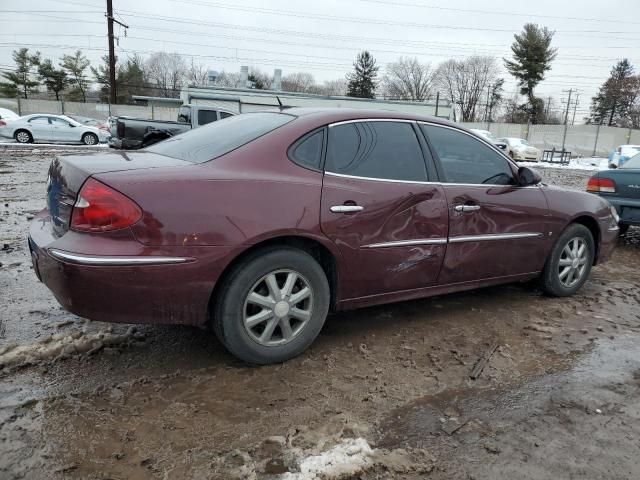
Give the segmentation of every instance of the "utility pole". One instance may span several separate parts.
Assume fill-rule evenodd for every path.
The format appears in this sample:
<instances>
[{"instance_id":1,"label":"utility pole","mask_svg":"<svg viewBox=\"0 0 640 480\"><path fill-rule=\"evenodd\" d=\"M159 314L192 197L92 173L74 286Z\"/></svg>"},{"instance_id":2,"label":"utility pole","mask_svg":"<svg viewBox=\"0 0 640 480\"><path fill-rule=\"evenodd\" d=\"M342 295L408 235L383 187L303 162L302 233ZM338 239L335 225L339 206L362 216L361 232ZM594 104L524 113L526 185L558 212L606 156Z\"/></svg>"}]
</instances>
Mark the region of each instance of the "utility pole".
<instances>
[{"instance_id":1,"label":"utility pole","mask_svg":"<svg viewBox=\"0 0 640 480\"><path fill-rule=\"evenodd\" d=\"M576 124L575 123L575 120L577 108L579 100L579 92L576 93L576 98L574 108L573 116L572 121L572 125Z\"/></svg>"},{"instance_id":2,"label":"utility pole","mask_svg":"<svg viewBox=\"0 0 640 480\"><path fill-rule=\"evenodd\" d=\"M113 18L113 9L112 0L107 0L107 11L106 15L107 19L108 34L109 52L109 80L110 104L116 104L116 98L117 89L116 80L116 62L114 46L114 31L113 26L114 22L122 26L126 29L128 26L121 22Z\"/></svg>"},{"instance_id":3,"label":"utility pole","mask_svg":"<svg viewBox=\"0 0 640 480\"><path fill-rule=\"evenodd\" d=\"M564 158L565 145L567 132L568 117L569 109L571 101L571 97L573 90L574 89L570 89L568 92L568 99L566 109L565 111L564 128L562 147L562 154Z\"/></svg>"},{"instance_id":4,"label":"utility pole","mask_svg":"<svg viewBox=\"0 0 640 480\"><path fill-rule=\"evenodd\" d=\"M547 102L546 114L545 115L548 124L550 109L551 96L549 96Z\"/></svg>"}]
</instances>

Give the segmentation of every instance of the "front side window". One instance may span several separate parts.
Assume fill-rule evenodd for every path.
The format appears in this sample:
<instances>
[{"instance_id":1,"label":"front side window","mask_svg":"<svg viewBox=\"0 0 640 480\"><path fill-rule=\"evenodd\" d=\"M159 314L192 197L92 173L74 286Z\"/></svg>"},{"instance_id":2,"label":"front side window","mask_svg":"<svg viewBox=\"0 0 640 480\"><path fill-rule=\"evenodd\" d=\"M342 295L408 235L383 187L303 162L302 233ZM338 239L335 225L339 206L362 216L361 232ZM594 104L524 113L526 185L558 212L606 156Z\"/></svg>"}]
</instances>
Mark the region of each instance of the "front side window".
<instances>
[{"instance_id":1,"label":"front side window","mask_svg":"<svg viewBox=\"0 0 640 480\"><path fill-rule=\"evenodd\" d=\"M204 125L212 122L217 121L217 111L213 110L199 110L198 113L198 125Z\"/></svg>"},{"instance_id":2,"label":"front side window","mask_svg":"<svg viewBox=\"0 0 640 480\"><path fill-rule=\"evenodd\" d=\"M329 128L327 152L325 167L325 171L342 174L380 179L414 181L427 181L427 174L423 154L411 123L387 121L377 122L356 122L333 126Z\"/></svg>"},{"instance_id":3,"label":"front side window","mask_svg":"<svg viewBox=\"0 0 640 480\"><path fill-rule=\"evenodd\" d=\"M506 185L515 184L512 171L507 160L484 143L469 135L454 129L430 125L421 124L421 128L425 133L440 160L441 166L445 176L445 181L449 183Z\"/></svg>"},{"instance_id":4,"label":"front side window","mask_svg":"<svg viewBox=\"0 0 640 480\"><path fill-rule=\"evenodd\" d=\"M70 127L71 125L69 122L59 118L52 117L51 119L51 123L55 126L64 127Z\"/></svg>"},{"instance_id":5,"label":"front side window","mask_svg":"<svg viewBox=\"0 0 640 480\"><path fill-rule=\"evenodd\" d=\"M174 158L194 163L203 163L226 154L280 127L293 120L295 116L282 113L260 112L233 116L222 122L214 122L199 128L193 129L165 140L145 149L148 151Z\"/></svg>"}]
</instances>

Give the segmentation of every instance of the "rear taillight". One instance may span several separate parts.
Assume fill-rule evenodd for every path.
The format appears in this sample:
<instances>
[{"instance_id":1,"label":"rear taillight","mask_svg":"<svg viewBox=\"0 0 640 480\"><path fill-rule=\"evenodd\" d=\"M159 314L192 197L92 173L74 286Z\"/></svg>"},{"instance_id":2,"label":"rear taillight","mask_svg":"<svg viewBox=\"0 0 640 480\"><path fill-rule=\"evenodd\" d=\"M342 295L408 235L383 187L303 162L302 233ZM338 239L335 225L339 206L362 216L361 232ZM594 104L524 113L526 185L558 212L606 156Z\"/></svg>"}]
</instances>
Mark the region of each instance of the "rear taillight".
<instances>
[{"instance_id":1,"label":"rear taillight","mask_svg":"<svg viewBox=\"0 0 640 480\"><path fill-rule=\"evenodd\" d=\"M90 178L84 184L79 193L73 209L70 226L72 230L84 232L104 232L116 230L131 226L141 219L142 211L136 203L121 193L94 179Z\"/></svg>"},{"instance_id":2,"label":"rear taillight","mask_svg":"<svg viewBox=\"0 0 640 480\"><path fill-rule=\"evenodd\" d=\"M587 190L588 192L605 193L616 193L616 185L614 180L606 178L593 177L588 180Z\"/></svg>"},{"instance_id":3,"label":"rear taillight","mask_svg":"<svg viewBox=\"0 0 640 480\"><path fill-rule=\"evenodd\" d=\"M7 125L5 121L1 120L0 121L0 127L6 126Z\"/></svg>"}]
</instances>

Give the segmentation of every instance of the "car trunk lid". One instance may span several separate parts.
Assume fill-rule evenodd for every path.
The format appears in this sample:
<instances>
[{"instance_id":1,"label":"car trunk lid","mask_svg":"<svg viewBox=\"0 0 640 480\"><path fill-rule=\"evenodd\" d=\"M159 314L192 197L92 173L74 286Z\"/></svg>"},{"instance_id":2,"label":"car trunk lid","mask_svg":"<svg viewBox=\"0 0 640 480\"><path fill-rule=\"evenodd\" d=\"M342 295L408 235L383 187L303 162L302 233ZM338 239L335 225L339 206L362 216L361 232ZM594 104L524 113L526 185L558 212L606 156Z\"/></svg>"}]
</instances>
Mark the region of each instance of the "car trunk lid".
<instances>
[{"instance_id":1,"label":"car trunk lid","mask_svg":"<svg viewBox=\"0 0 640 480\"><path fill-rule=\"evenodd\" d=\"M115 152L55 157L50 166L46 190L47 206L51 216L54 234L59 237L68 231L73 207L80 189L86 180L90 176L102 173L168 167L193 166L193 163L145 151L129 152L119 151Z\"/></svg>"}]
</instances>

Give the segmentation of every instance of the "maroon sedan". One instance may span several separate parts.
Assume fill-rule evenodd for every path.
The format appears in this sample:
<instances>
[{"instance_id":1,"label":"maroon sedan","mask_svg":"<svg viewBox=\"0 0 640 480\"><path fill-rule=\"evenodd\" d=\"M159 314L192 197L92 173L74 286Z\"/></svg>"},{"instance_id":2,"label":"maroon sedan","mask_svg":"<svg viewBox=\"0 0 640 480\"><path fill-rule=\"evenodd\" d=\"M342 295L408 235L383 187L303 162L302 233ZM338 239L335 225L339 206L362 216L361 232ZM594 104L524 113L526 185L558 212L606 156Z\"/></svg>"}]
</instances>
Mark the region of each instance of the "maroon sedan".
<instances>
[{"instance_id":1,"label":"maroon sedan","mask_svg":"<svg viewBox=\"0 0 640 480\"><path fill-rule=\"evenodd\" d=\"M342 109L322 110L292 109L283 111L245 114L219 121L136 152L112 152L60 157L52 162L47 185L47 207L33 220L29 240L35 271L67 310L84 317L107 322L164 323L212 326L223 344L235 355L249 362L263 364L284 361L304 351L319 333L329 310L340 310L411 299L540 277L544 291L555 296L571 295L586 282L592 265L608 260L619 230L609 203L596 195L544 186L535 171L518 166L487 141L458 126L439 119L387 112Z\"/></svg>"}]
</instances>

